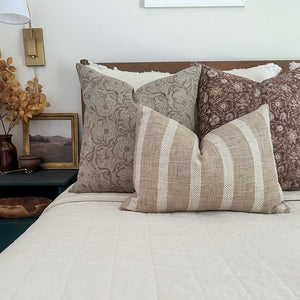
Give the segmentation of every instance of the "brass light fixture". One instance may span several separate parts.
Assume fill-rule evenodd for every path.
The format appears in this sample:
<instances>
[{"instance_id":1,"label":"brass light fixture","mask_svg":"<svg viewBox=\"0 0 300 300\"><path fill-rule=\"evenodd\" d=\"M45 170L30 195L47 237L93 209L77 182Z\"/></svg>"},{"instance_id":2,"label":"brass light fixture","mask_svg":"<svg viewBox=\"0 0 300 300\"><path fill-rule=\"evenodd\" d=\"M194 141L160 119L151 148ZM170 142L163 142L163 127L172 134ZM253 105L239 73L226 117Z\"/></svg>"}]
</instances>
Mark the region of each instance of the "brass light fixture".
<instances>
[{"instance_id":1,"label":"brass light fixture","mask_svg":"<svg viewBox=\"0 0 300 300\"><path fill-rule=\"evenodd\" d=\"M28 6L25 0L0 0L0 22L11 24L19 25L29 23L29 29L23 29L23 36L25 56L25 64L28 66L41 66L45 65L44 43L43 38L43 30L40 28L31 28L31 18Z\"/></svg>"},{"instance_id":2,"label":"brass light fixture","mask_svg":"<svg viewBox=\"0 0 300 300\"><path fill-rule=\"evenodd\" d=\"M29 23L30 28L28 29L22 29L23 35L24 48L25 56L25 64L28 66L38 66L45 65L44 45L43 36L43 32L42 28L31 28L31 24Z\"/></svg>"}]
</instances>

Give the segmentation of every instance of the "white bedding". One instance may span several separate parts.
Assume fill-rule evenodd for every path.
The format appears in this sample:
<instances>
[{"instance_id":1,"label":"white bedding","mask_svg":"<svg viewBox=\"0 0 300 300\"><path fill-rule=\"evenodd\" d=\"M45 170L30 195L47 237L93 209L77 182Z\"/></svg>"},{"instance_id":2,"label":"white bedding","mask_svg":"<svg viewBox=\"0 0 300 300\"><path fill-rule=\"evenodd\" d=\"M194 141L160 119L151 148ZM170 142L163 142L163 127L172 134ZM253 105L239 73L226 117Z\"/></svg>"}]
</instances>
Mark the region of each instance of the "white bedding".
<instances>
[{"instance_id":1,"label":"white bedding","mask_svg":"<svg viewBox=\"0 0 300 300\"><path fill-rule=\"evenodd\" d=\"M287 202L292 212L285 214L268 215L233 212L211 212L150 214L122 211L118 209L120 202L126 198L127 194L88 194L76 195L64 192L25 233L0 255L0 300L14 299L31 300L63 299L67 300L122 299L173 299L231 299L255 299L262 300L273 299L300 299L300 201Z\"/></svg>"}]
</instances>

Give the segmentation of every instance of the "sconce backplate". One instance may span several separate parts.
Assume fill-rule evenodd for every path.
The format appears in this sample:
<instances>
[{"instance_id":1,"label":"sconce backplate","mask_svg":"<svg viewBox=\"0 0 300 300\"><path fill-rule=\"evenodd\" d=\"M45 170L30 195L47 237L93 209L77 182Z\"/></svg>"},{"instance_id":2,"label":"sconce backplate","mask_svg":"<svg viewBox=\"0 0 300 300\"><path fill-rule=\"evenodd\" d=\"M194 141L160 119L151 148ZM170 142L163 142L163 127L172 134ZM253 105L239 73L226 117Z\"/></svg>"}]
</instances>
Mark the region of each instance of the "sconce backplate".
<instances>
[{"instance_id":1,"label":"sconce backplate","mask_svg":"<svg viewBox=\"0 0 300 300\"><path fill-rule=\"evenodd\" d=\"M27 29L22 29L23 34L23 38L25 55L25 64L28 66L42 66L46 64L45 62L44 45L43 36L43 32L42 28L35 28L29 29L25 28ZM36 55L32 56L30 54L34 45L32 45L33 38L31 37L34 37L35 45L35 49Z\"/></svg>"}]
</instances>

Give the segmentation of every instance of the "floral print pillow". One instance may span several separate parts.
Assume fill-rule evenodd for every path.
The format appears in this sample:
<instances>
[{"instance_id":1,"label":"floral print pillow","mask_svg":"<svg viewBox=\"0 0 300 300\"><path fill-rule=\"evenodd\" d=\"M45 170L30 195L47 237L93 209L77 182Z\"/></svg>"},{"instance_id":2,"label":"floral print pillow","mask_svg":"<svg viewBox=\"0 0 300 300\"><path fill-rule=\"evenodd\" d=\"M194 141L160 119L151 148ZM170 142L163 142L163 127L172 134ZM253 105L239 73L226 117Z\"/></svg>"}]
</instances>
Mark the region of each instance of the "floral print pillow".
<instances>
[{"instance_id":1,"label":"floral print pillow","mask_svg":"<svg viewBox=\"0 0 300 300\"><path fill-rule=\"evenodd\" d=\"M77 181L69 191L76 193L99 192L133 192L133 164L135 141L136 115L136 103L144 104L171 118L175 118L179 122L195 131L195 110L201 66L193 66L183 70L171 76L162 78L148 83L135 91L131 85L119 79L104 75L100 72L83 65L77 63L77 70L82 89L85 111L79 169Z\"/></svg>"},{"instance_id":2,"label":"floral print pillow","mask_svg":"<svg viewBox=\"0 0 300 300\"><path fill-rule=\"evenodd\" d=\"M232 120L240 117L259 108L263 104L268 104L270 109L271 130L273 143L273 148L278 172L279 182L284 190L300 190L300 84L300 68L277 76L259 83L237 76L225 73L203 65L199 85L197 110L198 120L198 133L201 140L208 132Z\"/></svg>"}]
</instances>

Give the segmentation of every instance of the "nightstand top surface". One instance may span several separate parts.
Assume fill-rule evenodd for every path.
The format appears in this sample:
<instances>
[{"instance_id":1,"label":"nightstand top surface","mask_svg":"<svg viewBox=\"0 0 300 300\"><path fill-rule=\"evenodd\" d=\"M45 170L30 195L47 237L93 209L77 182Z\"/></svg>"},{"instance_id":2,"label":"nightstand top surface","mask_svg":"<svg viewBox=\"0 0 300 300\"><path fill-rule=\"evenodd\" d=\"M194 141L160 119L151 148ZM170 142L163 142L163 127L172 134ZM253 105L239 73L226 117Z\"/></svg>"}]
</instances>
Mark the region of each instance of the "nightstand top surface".
<instances>
[{"instance_id":1,"label":"nightstand top surface","mask_svg":"<svg viewBox=\"0 0 300 300\"><path fill-rule=\"evenodd\" d=\"M76 177L78 170L70 169L43 169L31 174L25 174L24 172L14 173L4 175L0 175L0 186L39 186L37 185L44 186L42 185L49 186L61 186L66 185L70 182Z\"/></svg>"}]
</instances>

